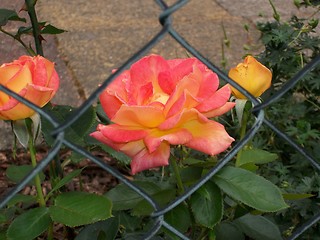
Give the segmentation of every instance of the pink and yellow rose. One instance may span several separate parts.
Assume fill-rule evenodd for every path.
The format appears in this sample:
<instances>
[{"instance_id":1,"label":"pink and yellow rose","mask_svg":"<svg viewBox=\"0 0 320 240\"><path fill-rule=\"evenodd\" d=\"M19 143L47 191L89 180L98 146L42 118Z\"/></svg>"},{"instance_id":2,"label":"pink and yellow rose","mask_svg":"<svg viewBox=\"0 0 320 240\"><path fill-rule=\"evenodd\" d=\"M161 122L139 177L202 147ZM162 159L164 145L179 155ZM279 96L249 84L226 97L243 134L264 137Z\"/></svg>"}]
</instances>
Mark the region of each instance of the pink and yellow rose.
<instances>
[{"instance_id":1,"label":"pink and yellow rose","mask_svg":"<svg viewBox=\"0 0 320 240\"><path fill-rule=\"evenodd\" d=\"M33 57L27 56L22 56L17 60L16 60L11 63L7 63L0 66L0 84L1 84L40 107L42 107L49 102L56 92L59 86L59 78L52 62L40 56ZM34 111L14 98L0 91L0 119L7 120L16 120L28 118L34 114Z\"/></svg>"},{"instance_id":2,"label":"pink and yellow rose","mask_svg":"<svg viewBox=\"0 0 320 240\"><path fill-rule=\"evenodd\" d=\"M228 85L218 89L219 83L218 76L198 60L194 58L166 60L160 56L152 55L143 58L131 66L129 70L122 73L100 96L101 105L113 124L109 125L99 125L91 135L103 143L115 149L123 152L132 158L131 167L133 174L151 168L168 165L168 161L170 153L170 145L184 145L207 154L214 155L226 150L234 140L225 130L224 126L217 122L209 119L227 112L235 105L228 101L231 91Z\"/></svg>"}]
</instances>

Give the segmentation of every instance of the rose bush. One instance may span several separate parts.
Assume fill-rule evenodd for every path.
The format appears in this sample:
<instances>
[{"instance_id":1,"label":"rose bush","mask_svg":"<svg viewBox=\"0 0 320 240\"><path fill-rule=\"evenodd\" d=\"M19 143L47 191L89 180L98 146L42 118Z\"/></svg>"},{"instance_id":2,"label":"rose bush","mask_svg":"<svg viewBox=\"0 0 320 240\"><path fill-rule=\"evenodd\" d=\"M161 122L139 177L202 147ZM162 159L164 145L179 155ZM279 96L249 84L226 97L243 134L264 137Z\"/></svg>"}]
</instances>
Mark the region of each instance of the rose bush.
<instances>
[{"instance_id":1,"label":"rose bush","mask_svg":"<svg viewBox=\"0 0 320 240\"><path fill-rule=\"evenodd\" d=\"M252 56L248 56L244 59L243 63L239 63L235 68L231 68L229 72L229 77L232 79L249 92L255 97L259 97L263 93L271 86L272 75L271 71L259 62ZM241 93L235 88L231 86L232 94L238 99L248 99Z\"/></svg>"},{"instance_id":2,"label":"rose bush","mask_svg":"<svg viewBox=\"0 0 320 240\"><path fill-rule=\"evenodd\" d=\"M17 60L16 60L11 63L7 63L0 66L0 83L38 106L41 107L48 103L55 94L59 86L59 78L53 63L43 57L39 56L32 57L28 56L22 56ZM28 118L34 114L34 111L7 94L0 92L0 119L7 120L16 120Z\"/></svg>"},{"instance_id":3,"label":"rose bush","mask_svg":"<svg viewBox=\"0 0 320 240\"><path fill-rule=\"evenodd\" d=\"M217 154L227 149L234 140L225 130L224 126L217 122L209 119L229 111L235 104L228 101L231 91L228 85L218 90L219 82L217 75L210 70L196 58L166 60L157 54L143 58L131 66L130 70L123 72L100 96L101 105L113 124L109 125L98 125L97 130L90 135L107 145L126 154L132 158L131 167L133 174L150 168L167 165L170 153L170 145L183 145L211 155Z\"/></svg>"}]
</instances>

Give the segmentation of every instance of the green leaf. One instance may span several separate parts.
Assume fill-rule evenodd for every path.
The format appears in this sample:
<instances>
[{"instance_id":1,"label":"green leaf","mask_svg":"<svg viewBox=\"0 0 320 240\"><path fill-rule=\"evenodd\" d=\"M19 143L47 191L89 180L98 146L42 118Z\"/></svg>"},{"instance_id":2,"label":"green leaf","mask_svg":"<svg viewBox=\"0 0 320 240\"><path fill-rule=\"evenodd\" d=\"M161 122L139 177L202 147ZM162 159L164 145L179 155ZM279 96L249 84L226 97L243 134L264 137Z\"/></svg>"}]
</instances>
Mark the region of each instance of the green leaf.
<instances>
[{"instance_id":1,"label":"green leaf","mask_svg":"<svg viewBox=\"0 0 320 240\"><path fill-rule=\"evenodd\" d=\"M7 216L5 214L1 213L0 214L0 224L5 223L7 220ZM0 237L0 239L1 239L1 238Z\"/></svg>"},{"instance_id":2,"label":"green leaf","mask_svg":"<svg viewBox=\"0 0 320 240\"><path fill-rule=\"evenodd\" d=\"M256 240L282 240L281 234L279 228L273 223L269 220L262 216L257 215L257 216L249 214L247 214L235 220L234 223L247 235L252 238Z\"/></svg>"},{"instance_id":3,"label":"green leaf","mask_svg":"<svg viewBox=\"0 0 320 240\"><path fill-rule=\"evenodd\" d=\"M9 165L9 166L6 171L6 176L7 176L9 180L14 181L12 182L17 183L19 182L33 170L33 167L30 165L23 165L17 166L13 165ZM41 181L43 181L45 177L45 175L41 172L39 173ZM30 182L29 185L35 183Z\"/></svg>"},{"instance_id":4,"label":"green leaf","mask_svg":"<svg viewBox=\"0 0 320 240\"><path fill-rule=\"evenodd\" d=\"M111 217L111 211L112 205L111 201L107 198L103 196L81 192L68 192L59 195L55 200L54 205L49 207L51 217L53 221L64 224L71 227L94 223Z\"/></svg>"},{"instance_id":5,"label":"green leaf","mask_svg":"<svg viewBox=\"0 0 320 240\"><path fill-rule=\"evenodd\" d=\"M268 163L274 161L278 158L277 154L271 153L267 151L260 149L244 149L241 153L240 157L241 158L237 159L236 166L242 166L242 165L251 163L256 164L263 164Z\"/></svg>"},{"instance_id":6,"label":"green leaf","mask_svg":"<svg viewBox=\"0 0 320 240\"><path fill-rule=\"evenodd\" d=\"M82 146L86 145L85 138L88 134L95 122L95 112L93 107L90 107L85 113L78 118L76 122L71 125L65 132L65 139L66 139L74 143ZM64 122L75 110L75 109L69 106L64 106L60 105L52 106L48 105L44 108L60 122ZM42 122L44 138L49 145L53 144L54 140L51 135L53 128L52 124L48 121L42 117Z\"/></svg>"},{"instance_id":7,"label":"green leaf","mask_svg":"<svg viewBox=\"0 0 320 240\"><path fill-rule=\"evenodd\" d=\"M113 217L106 220L98 222L95 223L84 227L80 232L75 239L76 240L89 240L87 239L94 240L111 240L115 239L116 236L118 231L119 225L119 218L115 217Z\"/></svg>"},{"instance_id":8,"label":"green leaf","mask_svg":"<svg viewBox=\"0 0 320 240\"><path fill-rule=\"evenodd\" d=\"M103 150L109 154L114 158L116 159L121 163L125 165L126 165L130 164L131 160L127 155L122 152L116 150L106 145L102 144L102 143L97 141L97 145L99 145Z\"/></svg>"},{"instance_id":9,"label":"green leaf","mask_svg":"<svg viewBox=\"0 0 320 240\"><path fill-rule=\"evenodd\" d=\"M284 198L284 199L289 200L298 200L303 199L310 198L314 196L313 194L305 194L289 193L286 193L282 194Z\"/></svg>"},{"instance_id":10,"label":"green leaf","mask_svg":"<svg viewBox=\"0 0 320 240\"><path fill-rule=\"evenodd\" d=\"M16 12L16 11L8 9L0 9L0 27L3 26L5 26L9 20L14 21L19 21L26 22L26 19L24 18L20 18Z\"/></svg>"},{"instance_id":11,"label":"green leaf","mask_svg":"<svg viewBox=\"0 0 320 240\"><path fill-rule=\"evenodd\" d=\"M186 205L182 203L167 213L166 213L164 217L165 221L178 230L182 233L184 233L187 231L191 224L191 218L190 213L187 206ZM168 234L172 233L165 230Z\"/></svg>"},{"instance_id":12,"label":"green leaf","mask_svg":"<svg viewBox=\"0 0 320 240\"><path fill-rule=\"evenodd\" d=\"M11 224L8 229L7 234L7 236L8 240L20 240L33 239L40 235L42 233L48 228L51 221L48 210L48 208L42 207L38 208L35 208L27 211L18 216Z\"/></svg>"},{"instance_id":13,"label":"green leaf","mask_svg":"<svg viewBox=\"0 0 320 240\"><path fill-rule=\"evenodd\" d=\"M30 203L28 204L36 202L36 198L35 196L19 194L17 194L8 202L7 206L10 207L11 207L18 203Z\"/></svg>"},{"instance_id":14,"label":"green leaf","mask_svg":"<svg viewBox=\"0 0 320 240\"><path fill-rule=\"evenodd\" d=\"M75 164L80 163L82 161L86 159L86 157L79 153L75 151L72 151L70 157L71 162Z\"/></svg>"},{"instance_id":15,"label":"green leaf","mask_svg":"<svg viewBox=\"0 0 320 240\"><path fill-rule=\"evenodd\" d=\"M212 182L208 182L200 188L191 196L190 203L191 207L196 223L212 229L222 218L223 210L223 205L221 193L220 189Z\"/></svg>"},{"instance_id":16,"label":"green leaf","mask_svg":"<svg viewBox=\"0 0 320 240\"><path fill-rule=\"evenodd\" d=\"M284 201L281 193L278 187L266 179L251 172L240 168L231 167L227 166L217 173L214 177L214 181L219 187L223 191L228 195L237 200L242 202L247 205L261 211L266 212L274 212L289 207Z\"/></svg>"},{"instance_id":17,"label":"green leaf","mask_svg":"<svg viewBox=\"0 0 320 240\"><path fill-rule=\"evenodd\" d=\"M31 124L32 128L31 126L33 137L33 141L35 142L36 140L39 136L41 132L41 118L40 114L36 113L34 114L30 117L31 121Z\"/></svg>"},{"instance_id":18,"label":"green leaf","mask_svg":"<svg viewBox=\"0 0 320 240\"><path fill-rule=\"evenodd\" d=\"M47 195L47 198L54 192L65 185L71 181L72 181L72 179L79 175L82 172L83 168L82 169L78 169L73 171L60 180L52 189Z\"/></svg>"},{"instance_id":19,"label":"green leaf","mask_svg":"<svg viewBox=\"0 0 320 240\"><path fill-rule=\"evenodd\" d=\"M184 184L184 185L188 185L192 184L200 179L201 177L202 172L203 168L190 166L190 167L181 168L180 175L181 173L181 179Z\"/></svg>"},{"instance_id":20,"label":"green leaf","mask_svg":"<svg viewBox=\"0 0 320 240\"><path fill-rule=\"evenodd\" d=\"M118 212L114 212L115 216L118 216L120 221L120 225L127 231L125 232L135 232L136 229L141 228L142 224L141 222L143 219L139 217L133 216L128 212L124 211L120 211Z\"/></svg>"},{"instance_id":21,"label":"green leaf","mask_svg":"<svg viewBox=\"0 0 320 240\"><path fill-rule=\"evenodd\" d=\"M173 189L168 189L160 190L160 191L153 194L151 194L151 197L158 203L160 207L163 207L168 203L175 198L176 192L176 190L172 188ZM135 216L140 216L147 215L151 214L154 210L154 209L151 204L147 201L143 199L144 200L142 200L134 206L132 213Z\"/></svg>"},{"instance_id":22,"label":"green leaf","mask_svg":"<svg viewBox=\"0 0 320 240\"><path fill-rule=\"evenodd\" d=\"M143 200L143 197L127 186L123 184L119 184L114 188L109 191L104 195L113 201L113 210L126 210L134 208L139 202ZM134 183L150 195L156 194L157 193L166 188L166 186L165 186L151 182L145 181L135 181Z\"/></svg>"},{"instance_id":23,"label":"green leaf","mask_svg":"<svg viewBox=\"0 0 320 240\"><path fill-rule=\"evenodd\" d=\"M20 144L26 149L28 149L29 138L29 134L25 120L25 119L21 120L12 121L12 128L15 135Z\"/></svg>"},{"instance_id":24,"label":"green leaf","mask_svg":"<svg viewBox=\"0 0 320 240\"><path fill-rule=\"evenodd\" d=\"M3 240L7 240L6 233L5 231L1 229L0 232L0 239Z\"/></svg>"},{"instance_id":25,"label":"green leaf","mask_svg":"<svg viewBox=\"0 0 320 240\"><path fill-rule=\"evenodd\" d=\"M60 34L66 32L65 30L61 29L58 28L50 24L46 25L45 25L41 31L41 34Z\"/></svg>"},{"instance_id":26,"label":"green leaf","mask_svg":"<svg viewBox=\"0 0 320 240\"><path fill-rule=\"evenodd\" d=\"M223 222L218 225L217 226L215 230L216 230L216 240L245 240L245 236L244 235L235 225L235 224L228 222Z\"/></svg>"}]
</instances>

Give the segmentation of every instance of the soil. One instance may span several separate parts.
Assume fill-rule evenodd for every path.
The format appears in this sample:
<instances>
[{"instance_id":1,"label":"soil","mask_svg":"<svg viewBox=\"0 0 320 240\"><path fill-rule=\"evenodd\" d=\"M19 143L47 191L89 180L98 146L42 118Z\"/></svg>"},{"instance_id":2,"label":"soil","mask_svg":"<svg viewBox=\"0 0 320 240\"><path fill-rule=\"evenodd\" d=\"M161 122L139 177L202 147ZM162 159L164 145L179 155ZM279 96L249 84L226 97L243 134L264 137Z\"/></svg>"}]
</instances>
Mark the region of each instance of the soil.
<instances>
[{"instance_id":1,"label":"soil","mask_svg":"<svg viewBox=\"0 0 320 240\"><path fill-rule=\"evenodd\" d=\"M101 195L105 193L110 189L117 185L119 182L115 177L88 160L84 160L76 164L70 164L64 167L64 173L65 175L73 170L83 168L81 175L81 177L77 177L67 184L64 191L83 191L91 193L95 193ZM16 152L16 156L14 158L12 150L0 151L0 200L17 184L7 179L6 170L10 165L30 165L30 156L28 152L22 149L21 149ZM53 229L54 233L54 240L70 239L74 239L79 229L66 227L60 224L55 224ZM116 161L112 159L104 152L92 152L92 154L98 157L107 163L115 167L118 167ZM48 193L51 189L51 185L48 179L49 173L49 165L44 171L45 179L42 184L44 194ZM19 193L26 195L36 195L36 190L34 186L27 186ZM37 160L39 161L45 157L48 151L46 148L40 148L37 149ZM70 158L70 151L62 151L59 156L62 162ZM46 239L46 232L36 239L41 240Z\"/></svg>"},{"instance_id":2,"label":"soil","mask_svg":"<svg viewBox=\"0 0 320 240\"><path fill-rule=\"evenodd\" d=\"M76 169L85 167L82 172L80 178L76 178L68 184L67 191L83 191L92 193L103 194L113 187L118 184L118 180L107 172L88 160L84 160L79 163L67 165L64 169L64 175ZM9 165L30 165L30 157L29 153L22 149L17 151L15 158L11 150L0 151L0 198L1 198L16 185L16 184L7 179L5 172ZM98 157L114 167L117 163L103 152L93 152L92 154ZM49 167L47 167L44 172L47 177L43 183L43 190L44 194L51 190L51 185L48 180L49 172ZM45 157L48 151L44 148L37 148L37 160L40 161L44 157ZM23 194L35 194L35 187L27 186L20 192ZM64 151L59 156L62 162L70 157L70 152ZM79 183L81 178L81 184Z\"/></svg>"}]
</instances>

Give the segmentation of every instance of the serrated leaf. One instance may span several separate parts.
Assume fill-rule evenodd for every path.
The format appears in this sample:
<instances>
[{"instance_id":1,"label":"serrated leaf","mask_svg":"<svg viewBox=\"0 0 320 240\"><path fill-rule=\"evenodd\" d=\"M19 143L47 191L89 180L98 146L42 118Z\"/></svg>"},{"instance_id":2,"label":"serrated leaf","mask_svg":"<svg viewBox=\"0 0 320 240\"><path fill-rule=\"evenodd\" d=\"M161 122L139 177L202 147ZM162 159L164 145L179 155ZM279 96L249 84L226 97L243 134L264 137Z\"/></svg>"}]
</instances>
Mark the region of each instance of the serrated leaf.
<instances>
[{"instance_id":1,"label":"serrated leaf","mask_svg":"<svg viewBox=\"0 0 320 240\"><path fill-rule=\"evenodd\" d=\"M38 208L35 208L27 211L18 216L11 224L8 229L7 234L7 236L8 240L20 240L33 239L40 235L42 233L48 228L51 221L49 214L48 208L42 207Z\"/></svg>"},{"instance_id":2,"label":"serrated leaf","mask_svg":"<svg viewBox=\"0 0 320 240\"><path fill-rule=\"evenodd\" d=\"M98 145L106 152L121 163L125 165L126 165L130 164L131 160L131 158L127 156L127 155L120 151L118 151L108 146L103 144L100 142L98 142L97 145Z\"/></svg>"},{"instance_id":3,"label":"serrated leaf","mask_svg":"<svg viewBox=\"0 0 320 240\"><path fill-rule=\"evenodd\" d=\"M55 200L54 205L49 207L50 217L56 222L64 224L71 227L94 223L99 221L108 219L112 216L111 213L112 205L111 201L107 198L99 195L82 192L67 192L59 195Z\"/></svg>"},{"instance_id":4,"label":"serrated leaf","mask_svg":"<svg viewBox=\"0 0 320 240\"><path fill-rule=\"evenodd\" d=\"M252 238L256 240L282 240L281 234L279 228L273 223L269 220L262 216L256 215L247 214L235 220L234 223L247 235Z\"/></svg>"},{"instance_id":5,"label":"serrated leaf","mask_svg":"<svg viewBox=\"0 0 320 240\"><path fill-rule=\"evenodd\" d=\"M113 217L106 220L98 222L95 223L84 227L80 232L75 239L76 240L89 240L87 239L94 240L111 240L115 239L116 236L118 231L119 225L119 218L117 217Z\"/></svg>"},{"instance_id":6,"label":"serrated leaf","mask_svg":"<svg viewBox=\"0 0 320 240\"><path fill-rule=\"evenodd\" d=\"M222 218L223 212L223 205L221 193L220 189L212 182L208 182L201 187L192 195L190 200L190 204L196 223L212 229Z\"/></svg>"},{"instance_id":7,"label":"serrated leaf","mask_svg":"<svg viewBox=\"0 0 320 240\"><path fill-rule=\"evenodd\" d=\"M225 167L214 176L214 181L219 187L223 191L228 195L237 200L242 202L247 205L261 211L266 212L273 212L281 210L288 207L288 206L284 201L281 193L278 187L266 179L251 172L240 168L230 167Z\"/></svg>"},{"instance_id":8,"label":"serrated leaf","mask_svg":"<svg viewBox=\"0 0 320 240\"><path fill-rule=\"evenodd\" d=\"M26 19L24 18L20 18L16 12L16 11L8 9L0 9L0 27L3 26L5 26L9 20L14 21L19 21L26 22Z\"/></svg>"},{"instance_id":9,"label":"serrated leaf","mask_svg":"<svg viewBox=\"0 0 320 240\"><path fill-rule=\"evenodd\" d=\"M7 178L15 183L19 183L25 177L33 170L33 167L30 165L23 165L17 166L13 165L9 165L7 169L6 170L6 174ZM39 174L41 182L42 181L43 181L45 177L45 176L41 171ZM27 184L35 184L31 182Z\"/></svg>"},{"instance_id":10,"label":"serrated leaf","mask_svg":"<svg viewBox=\"0 0 320 240\"><path fill-rule=\"evenodd\" d=\"M229 222L222 222L215 228L216 232L216 240L245 240L245 237L243 233L233 224Z\"/></svg>"},{"instance_id":11,"label":"serrated leaf","mask_svg":"<svg viewBox=\"0 0 320 240\"><path fill-rule=\"evenodd\" d=\"M243 149L241 153L240 158L237 159L236 166L240 166L251 163L254 164L263 164L268 163L274 161L278 158L277 154L271 153L267 151L260 149Z\"/></svg>"}]
</instances>

